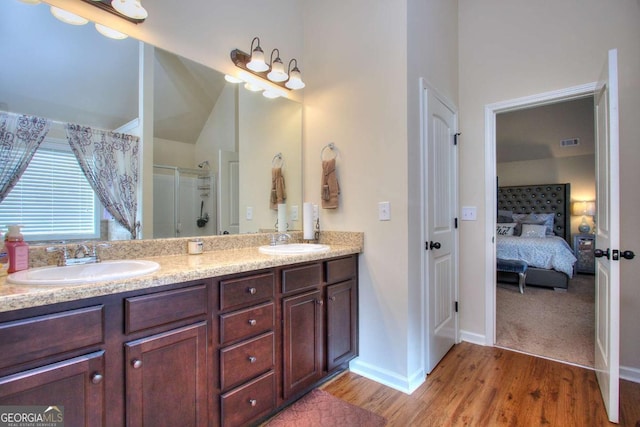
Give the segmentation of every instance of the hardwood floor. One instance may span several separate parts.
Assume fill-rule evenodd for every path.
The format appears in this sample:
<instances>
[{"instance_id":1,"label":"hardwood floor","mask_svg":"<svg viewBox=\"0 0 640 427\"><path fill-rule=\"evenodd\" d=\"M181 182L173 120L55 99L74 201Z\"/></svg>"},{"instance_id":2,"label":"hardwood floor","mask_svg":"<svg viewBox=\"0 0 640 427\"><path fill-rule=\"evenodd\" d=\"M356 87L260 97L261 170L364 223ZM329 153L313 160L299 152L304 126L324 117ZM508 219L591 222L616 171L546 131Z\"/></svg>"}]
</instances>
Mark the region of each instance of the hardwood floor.
<instances>
[{"instance_id":1,"label":"hardwood floor","mask_svg":"<svg viewBox=\"0 0 640 427\"><path fill-rule=\"evenodd\" d=\"M539 425L556 426L616 426L608 421L594 372L590 370L493 347L485 347L463 342L454 347L413 394L408 395L349 372L345 373L322 386L324 390L346 401L374 412L386 418L389 426L535 426ZM620 426L640 426L640 384L621 381L621 406Z\"/></svg>"}]
</instances>

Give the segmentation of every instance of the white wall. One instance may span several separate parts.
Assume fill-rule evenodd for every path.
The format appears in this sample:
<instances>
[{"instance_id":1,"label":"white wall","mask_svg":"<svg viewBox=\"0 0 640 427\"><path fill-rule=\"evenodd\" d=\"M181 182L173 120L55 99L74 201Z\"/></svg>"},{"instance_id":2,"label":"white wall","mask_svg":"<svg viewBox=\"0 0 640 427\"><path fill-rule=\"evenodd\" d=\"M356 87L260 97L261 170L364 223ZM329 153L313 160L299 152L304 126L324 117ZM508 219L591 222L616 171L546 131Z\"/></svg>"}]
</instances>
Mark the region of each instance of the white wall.
<instances>
[{"instance_id":1,"label":"white wall","mask_svg":"<svg viewBox=\"0 0 640 427\"><path fill-rule=\"evenodd\" d=\"M320 202L320 152L327 143L334 142L338 150L338 172L341 188L340 209L321 211L321 229L365 231L365 248L360 260L360 358L351 368L402 390L410 390L424 380L423 362L424 334L421 321L422 295L420 284L420 260L423 253L419 228L419 117L419 77L425 77L436 87L455 102L457 97L456 2L447 1L417 2L330 1L304 3L304 42L307 87L305 91L304 140L305 201ZM391 205L391 222L382 222L377 220L377 206L379 201L389 201Z\"/></svg>"},{"instance_id":2,"label":"white wall","mask_svg":"<svg viewBox=\"0 0 640 427\"><path fill-rule=\"evenodd\" d=\"M595 178L595 155L578 156L524 161L497 163L497 174L500 186L530 185L552 183L571 183L571 201L591 201L596 199ZM579 216L571 216L571 233L578 233L578 226L583 218Z\"/></svg>"},{"instance_id":3,"label":"white wall","mask_svg":"<svg viewBox=\"0 0 640 427\"><path fill-rule=\"evenodd\" d=\"M481 278L485 276L485 242L491 237L485 235L485 215L484 150L484 107L488 104L593 82L597 80L609 48L618 48L620 85L621 185L621 212L622 248L639 250L640 232L635 214L640 208L640 194L636 188L640 178L640 168L636 167L640 159L640 128L636 125L640 109L640 4L635 0L608 2L585 0L577 8L575 2L570 0L534 2L519 0L507 2L496 0L460 0L459 28L460 119L463 142L461 148L461 205L479 206L478 221L461 223L461 328L480 337L485 335L485 288ZM621 365L638 369L640 365L640 345L635 328L639 320L640 302L636 278L640 276L640 263L623 261L621 265L622 285L621 314Z\"/></svg>"}]
</instances>

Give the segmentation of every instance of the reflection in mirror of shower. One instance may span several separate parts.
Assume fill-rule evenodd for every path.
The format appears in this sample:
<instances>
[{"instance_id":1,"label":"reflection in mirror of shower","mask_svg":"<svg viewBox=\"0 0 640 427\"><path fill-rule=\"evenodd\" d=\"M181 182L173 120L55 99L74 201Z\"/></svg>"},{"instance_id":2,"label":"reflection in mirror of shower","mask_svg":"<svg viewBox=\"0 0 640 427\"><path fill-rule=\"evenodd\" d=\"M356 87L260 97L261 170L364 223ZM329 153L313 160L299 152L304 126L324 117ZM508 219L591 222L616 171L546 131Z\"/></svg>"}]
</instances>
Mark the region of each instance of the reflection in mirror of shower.
<instances>
[{"instance_id":1,"label":"reflection in mirror of shower","mask_svg":"<svg viewBox=\"0 0 640 427\"><path fill-rule=\"evenodd\" d=\"M217 234L215 184L215 177L203 174L202 170L178 168L173 166L154 165L154 194L153 198L154 208L154 227L153 238L180 237L191 237ZM203 227L198 227L198 221L201 217L201 204L203 204L202 216L209 219Z\"/></svg>"}]
</instances>

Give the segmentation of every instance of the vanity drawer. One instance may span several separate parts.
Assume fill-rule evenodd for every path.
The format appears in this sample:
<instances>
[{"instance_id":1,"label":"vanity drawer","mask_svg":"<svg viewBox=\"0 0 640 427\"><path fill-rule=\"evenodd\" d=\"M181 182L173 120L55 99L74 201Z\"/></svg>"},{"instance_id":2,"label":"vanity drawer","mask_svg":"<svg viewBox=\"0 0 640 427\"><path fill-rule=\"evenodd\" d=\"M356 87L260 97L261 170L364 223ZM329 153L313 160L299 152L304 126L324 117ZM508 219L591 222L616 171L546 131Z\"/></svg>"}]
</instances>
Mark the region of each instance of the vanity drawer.
<instances>
[{"instance_id":1,"label":"vanity drawer","mask_svg":"<svg viewBox=\"0 0 640 427\"><path fill-rule=\"evenodd\" d=\"M247 380L273 368L275 365L275 336L273 332L269 332L260 336L226 348L222 349L220 353L220 373L221 389L225 390L236 386Z\"/></svg>"},{"instance_id":2,"label":"vanity drawer","mask_svg":"<svg viewBox=\"0 0 640 427\"><path fill-rule=\"evenodd\" d=\"M305 265L298 267L289 268L282 271L282 292L285 293L318 286L322 283L322 263L317 263L315 264Z\"/></svg>"},{"instance_id":3,"label":"vanity drawer","mask_svg":"<svg viewBox=\"0 0 640 427\"><path fill-rule=\"evenodd\" d=\"M104 343L104 308L101 304L90 307L45 315L0 324L0 342L2 346L0 353L0 368L11 366L70 351Z\"/></svg>"},{"instance_id":4,"label":"vanity drawer","mask_svg":"<svg viewBox=\"0 0 640 427\"><path fill-rule=\"evenodd\" d=\"M227 343L262 333L272 329L275 323L275 309L273 301L261 305L221 315L220 318L220 341L223 345Z\"/></svg>"},{"instance_id":5,"label":"vanity drawer","mask_svg":"<svg viewBox=\"0 0 640 427\"><path fill-rule=\"evenodd\" d=\"M274 297L274 273L267 273L243 277L241 278L220 281L220 310L223 311L234 308L255 304Z\"/></svg>"},{"instance_id":6,"label":"vanity drawer","mask_svg":"<svg viewBox=\"0 0 640 427\"><path fill-rule=\"evenodd\" d=\"M197 316L207 314L207 289L205 284L135 297L125 298L125 330L127 334Z\"/></svg>"},{"instance_id":7,"label":"vanity drawer","mask_svg":"<svg viewBox=\"0 0 640 427\"><path fill-rule=\"evenodd\" d=\"M275 375L272 370L252 381L221 396L221 422L222 426L240 426L267 414L275 408L276 392Z\"/></svg>"},{"instance_id":8,"label":"vanity drawer","mask_svg":"<svg viewBox=\"0 0 640 427\"><path fill-rule=\"evenodd\" d=\"M326 280L328 284L344 281L355 277L357 273L356 271L357 267L356 260L352 257L331 260L326 262L326 269L327 275Z\"/></svg>"}]
</instances>

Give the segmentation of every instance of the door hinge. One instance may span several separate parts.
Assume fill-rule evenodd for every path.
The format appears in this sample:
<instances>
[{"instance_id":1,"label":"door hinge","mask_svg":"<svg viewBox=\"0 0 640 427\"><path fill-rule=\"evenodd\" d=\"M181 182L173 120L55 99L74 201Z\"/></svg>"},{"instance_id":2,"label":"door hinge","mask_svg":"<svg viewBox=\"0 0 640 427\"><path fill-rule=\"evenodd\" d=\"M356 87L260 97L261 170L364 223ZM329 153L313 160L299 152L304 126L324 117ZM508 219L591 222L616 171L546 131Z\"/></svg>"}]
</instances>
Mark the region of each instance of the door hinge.
<instances>
[{"instance_id":1,"label":"door hinge","mask_svg":"<svg viewBox=\"0 0 640 427\"><path fill-rule=\"evenodd\" d=\"M426 241L425 244L425 250L429 250L429 241Z\"/></svg>"},{"instance_id":2,"label":"door hinge","mask_svg":"<svg viewBox=\"0 0 640 427\"><path fill-rule=\"evenodd\" d=\"M457 229L458 227L458 218L456 218L458 217L454 218L454 228Z\"/></svg>"},{"instance_id":3,"label":"door hinge","mask_svg":"<svg viewBox=\"0 0 640 427\"><path fill-rule=\"evenodd\" d=\"M458 301L455 301L454 307L455 309L456 314L458 311Z\"/></svg>"},{"instance_id":4,"label":"door hinge","mask_svg":"<svg viewBox=\"0 0 640 427\"><path fill-rule=\"evenodd\" d=\"M460 133L459 132L454 134L454 146L457 146L458 144L459 135L460 137L461 133Z\"/></svg>"}]
</instances>

